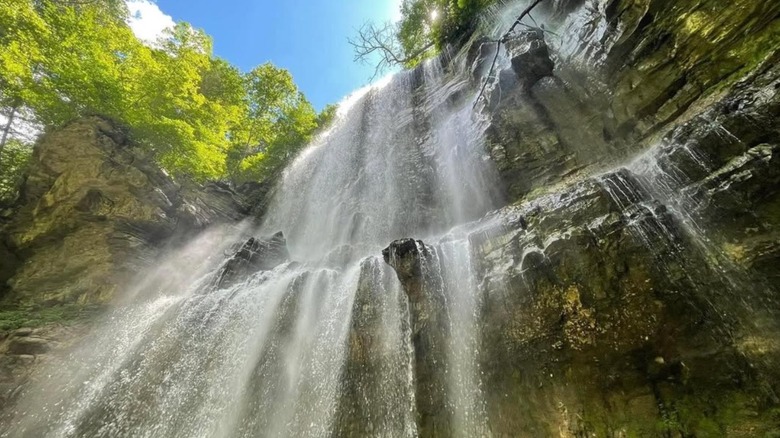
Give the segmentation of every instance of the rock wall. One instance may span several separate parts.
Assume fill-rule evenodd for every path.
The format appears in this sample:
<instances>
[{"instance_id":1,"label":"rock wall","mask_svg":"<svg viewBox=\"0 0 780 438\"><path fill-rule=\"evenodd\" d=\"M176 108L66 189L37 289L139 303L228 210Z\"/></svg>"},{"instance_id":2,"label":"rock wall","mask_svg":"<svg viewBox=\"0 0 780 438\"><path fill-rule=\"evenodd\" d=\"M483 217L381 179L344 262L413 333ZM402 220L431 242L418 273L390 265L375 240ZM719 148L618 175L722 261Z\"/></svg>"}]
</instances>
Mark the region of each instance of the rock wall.
<instances>
[{"instance_id":1,"label":"rock wall","mask_svg":"<svg viewBox=\"0 0 780 438\"><path fill-rule=\"evenodd\" d=\"M707 99L717 95L754 70L776 52L780 30L780 6L776 2L742 0L725 4L716 0L600 0L587 2L544 2L553 23L544 34L544 43L550 50L513 52L513 41L527 39L528 31L515 34L502 49L522 72L519 76L501 73L497 82L489 87L491 126L487 133L490 153L502 175L510 200L519 200L535 190L565 180L573 175L593 173L593 168L607 169L651 146L670 129L708 105ZM537 67L553 61L556 67L549 73ZM485 43L491 56L495 44ZM485 56L476 61L485 63Z\"/></svg>"},{"instance_id":2,"label":"rock wall","mask_svg":"<svg viewBox=\"0 0 780 438\"><path fill-rule=\"evenodd\" d=\"M30 305L74 303L87 305L108 303L121 285L154 260L161 248L170 243L172 238L189 234L215 223L240 221L248 212L247 202L227 187L213 183L201 186L176 184L171 178L132 147L120 128L105 120L94 117L76 121L42 138L36 147L30 172L24 187L19 209L15 211L3 228L4 250L20 261L15 268L4 273L3 301Z\"/></svg>"},{"instance_id":3,"label":"rock wall","mask_svg":"<svg viewBox=\"0 0 780 438\"><path fill-rule=\"evenodd\" d=\"M256 187L241 195L221 184L178 184L137 150L117 125L98 116L75 121L43 137L36 146L30 170L17 208L4 221L0 230L0 404L18 392L20 385L38 364L47 361L48 353L69 346L87 330L91 312L108 304L167 248L175 245L208 226L221 223L235 223L246 218L255 204Z\"/></svg>"},{"instance_id":4,"label":"rock wall","mask_svg":"<svg viewBox=\"0 0 780 438\"><path fill-rule=\"evenodd\" d=\"M640 0L548 3L548 12L559 25L554 34L537 30L514 33L503 46L508 61L489 84L479 108L488 120L488 150L498 169L510 205L475 224L469 240L480 294L480 369L491 434L495 436L772 436L780 431L780 342L778 267L780 263L780 203L778 153L780 142L780 27L780 3ZM425 263L424 250L384 259L395 268L409 298L414 338L416 368L434 359L422 343L426 329L414 320L447 318L444 306L425 306L423 313L414 302L435 302L435 297L419 297L420 291L437 291L437 286L421 287L431 279L413 268ZM465 50L475 84L483 78L496 44L475 38ZM445 410L418 405L418 425L421 436L436 436L435 422ZM406 240L388 246L388 254L408 246ZM423 248L432 242L418 242L413 248ZM435 382L417 382L418 389Z\"/></svg>"}]
</instances>

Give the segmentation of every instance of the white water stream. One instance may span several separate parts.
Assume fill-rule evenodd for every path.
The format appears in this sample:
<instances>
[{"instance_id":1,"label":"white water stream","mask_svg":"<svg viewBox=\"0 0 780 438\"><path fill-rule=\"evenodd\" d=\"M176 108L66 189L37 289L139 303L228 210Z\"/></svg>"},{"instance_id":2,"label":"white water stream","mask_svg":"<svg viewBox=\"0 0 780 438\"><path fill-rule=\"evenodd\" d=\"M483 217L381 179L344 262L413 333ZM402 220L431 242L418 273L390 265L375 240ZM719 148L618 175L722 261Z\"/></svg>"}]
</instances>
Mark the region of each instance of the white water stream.
<instances>
[{"instance_id":1,"label":"white water stream","mask_svg":"<svg viewBox=\"0 0 780 438\"><path fill-rule=\"evenodd\" d=\"M439 61L430 61L415 72L401 72L380 85L357 92L343 104L334 127L308 147L286 171L259 230L221 229L206 233L147 272L103 326L26 394L17 409L17 421L8 436L107 437L330 436L347 427L386 436L412 436L416 434L413 360L406 298L393 270L381 259L381 250L397 238L414 237L435 243L453 227L475 219L498 205L490 161L484 156L481 128L474 119L469 99L447 100L469 87L467 79L444 71ZM467 436L485 427L480 389L475 322L478 303L467 234L460 233L433 247L446 298L451 337L446 346L447 411L456 430ZM251 276L225 289L213 288L214 279L235 244L240 244L248 235L270 235L281 230L286 235L292 262ZM377 342L365 348L375 369L361 378L344 374L351 356L350 328L362 313L378 314ZM345 389L351 377L364 399L358 401L362 416L350 411ZM355 306L358 290L366 291L360 306Z\"/></svg>"}]
</instances>

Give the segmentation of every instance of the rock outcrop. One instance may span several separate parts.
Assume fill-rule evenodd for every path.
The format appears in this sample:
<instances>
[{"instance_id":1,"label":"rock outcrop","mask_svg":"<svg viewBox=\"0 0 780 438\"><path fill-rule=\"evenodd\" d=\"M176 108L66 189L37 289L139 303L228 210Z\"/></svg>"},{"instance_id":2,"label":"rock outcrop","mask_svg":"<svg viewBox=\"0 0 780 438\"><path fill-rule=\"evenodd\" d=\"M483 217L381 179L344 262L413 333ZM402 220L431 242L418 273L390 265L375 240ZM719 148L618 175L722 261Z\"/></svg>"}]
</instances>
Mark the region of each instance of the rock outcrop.
<instances>
[{"instance_id":1,"label":"rock outcrop","mask_svg":"<svg viewBox=\"0 0 780 438\"><path fill-rule=\"evenodd\" d=\"M286 239L281 231L266 239L262 239L253 237L247 240L235 254L227 261L218 277L218 288L226 287L257 272L270 270L289 260L290 256L286 244Z\"/></svg>"},{"instance_id":2,"label":"rock outcrop","mask_svg":"<svg viewBox=\"0 0 780 438\"><path fill-rule=\"evenodd\" d=\"M152 262L163 247L211 224L236 222L246 217L248 210L245 201L227 186L215 183L203 185L177 184L157 166L144 158L130 143L120 128L106 120L94 117L76 121L57 131L47 134L37 145L18 209L3 228L3 243L10 260L18 260L7 271L4 258L3 303L31 306L77 303L82 305L103 304L111 300L119 287Z\"/></svg>"},{"instance_id":3,"label":"rock outcrop","mask_svg":"<svg viewBox=\"0 0 780 438\"><path fill-rule=\"evenodd\" d=\"M428 266L432 263L431 254L423 242L410 239L404 239L393 242L382 253L384 260L395 270L409 301L409 313L412 345L414 353L415 396L419 430L435 434L449 435L453 433L449 410L442 408L446 405L447 377L442 371L441 364L446 362L446 341L449 335L449 326L446 319L444 297L434 267Z\"/></svg>"},{"instance_id":4,"label":"rock outcrop","mask_svg":"<svg viewBox=\"0 0 780 438\"><path fill-rule=\"evenodd\" d=\"M120 127L103 118L92 117L72 122L59 130L46 134L36 146L29 173L17 207L0 227L0 406L13 397L32 370L47 360L50 351L57 351L71 344L85 333L88 327L84 320L94 316L94 311L109 303L141 272L152 264L163 251L211 225L237 223L251 214L250 199L256 196L257 188L247 189L242 196L223 183L179 184L137 150Z\"/></svg>"},{"instance_id":5,"label":"rock outcrop","mask_svg":"<svg viewBox=\"0 0 780 438\"><path fill-rule=\"evenodd\" d=\"M780 5L768 2L739 2L725 6L704 0L687 2L613 0L604 2L557 2L548 12L563 23L564 42L541 51L541 34L530 32L508 50L511 61L490 83L482 110L488 120L487 143L511 204L472 226L469 242L479 297L479 370L490 432L496 436L768 436L780 430L778 390L780 359L777 267L780 263L780 202L778 154L780 139L780 70L776 51ZM448 319L446 306L420 306L413 303L436 301L437 276L426 274L426 256L420 248L435 252L435 247L408 239L393 243L382 255L395 270L409 300L411 325L419 318ZM476 39L467 56L474 82L483 78L496 43ZM418 428L423 436L444 429L430 423L447 409L418 405ZM432 377L420 371L416 387L436 384ZM425 366L426 352L415 347L415 367ZM751 38L740 36L749 28Z\"/></svg>"},{"instance_id":6,"label":"rock outcrop","mask_svg":"<svg viewBox=\"0 0 780 438\"><path fill-rule=\"evenodd\" d=\"M669 0L611 0L592 2L543 2L557 26L548 24L554 33L545 32L543 41L539 40L541 31L522 31L520 39L510 39L502 50L512 62L503 70L499 69L486 94L486 108L491 120L487 131L488 149L500 172L509 200L517 201L536 190L565 180L573 176L611 167L649 147L669 130L710 104L707 99L721 93L774 55L780 28L780 5L772 2L739 1L726 6L715 0L698 0L681 3ZM552 74L547 74L548 63L545 54L549 45L549 60L555 64ZM473 44L489 49L496 45L476 39Z\"/></svg>"}]
</instances>

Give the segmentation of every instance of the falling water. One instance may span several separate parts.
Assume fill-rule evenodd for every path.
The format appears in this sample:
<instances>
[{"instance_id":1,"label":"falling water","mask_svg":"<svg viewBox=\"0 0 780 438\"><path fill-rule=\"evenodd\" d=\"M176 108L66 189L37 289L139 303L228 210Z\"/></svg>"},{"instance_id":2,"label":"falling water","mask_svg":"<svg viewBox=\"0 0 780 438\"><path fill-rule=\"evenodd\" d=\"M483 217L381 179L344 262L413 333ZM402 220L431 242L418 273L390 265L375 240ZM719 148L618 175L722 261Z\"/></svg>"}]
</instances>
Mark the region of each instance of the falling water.
<instances>
[{"instance_id":1,"label":"falling water","mask_svg":"<svg viewBox=\"0 0 780 438\"><path fill-rule=\"evenodd\" d=\"M450 337L446 342L446 404L455 428L466 436L486 432L477 361L477 317L479 305L467 232L448 233L456 226L478 218L499 205L493 171L483 152L482 129L470 110L472 91L458 57L447 60L448 69L438 59L357 93L346 100L333 127L310 145L285 172L262 225L255 230L238 227L212 230L148 271L92 336L65 361L48 370L22 398L7 436L98 437L136 436L323 436L356 433L391 436L416 435L415 380L408 303L396 275L382 260L380 251L397 238L414 237L436 242L431 269L441 276L440 292L446 298ZM230 253L250 235L263 236L284 231L292 262L250 276L235 284L220 288L216 280Z\"/></svg>"}]
</instances>

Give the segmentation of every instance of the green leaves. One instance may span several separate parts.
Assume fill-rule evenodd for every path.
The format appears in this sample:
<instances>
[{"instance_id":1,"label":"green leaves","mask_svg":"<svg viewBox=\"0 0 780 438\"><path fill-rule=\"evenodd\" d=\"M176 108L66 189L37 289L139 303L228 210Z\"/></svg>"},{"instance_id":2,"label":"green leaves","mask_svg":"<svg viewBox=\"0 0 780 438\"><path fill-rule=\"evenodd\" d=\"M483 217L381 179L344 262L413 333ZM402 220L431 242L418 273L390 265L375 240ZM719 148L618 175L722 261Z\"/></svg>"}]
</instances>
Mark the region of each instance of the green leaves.
<instances>
[{"instance_id":1,"label":"green leaves","mask_svg":"<svg viewBox=\"0 0 780 438\"><path fill-rule=\"evenodd\" d=\"M19 188L24 178L24 174L32 154L32 147L16 139L12 139L6 143L4 148L0 149L0 162L3 170L0 174L0 207L6 206L12 204L16 199L19 192Z\"/></svg>"},{"instance_id":2,"label":"green leaves","mask_svg":"<svg viewBox=\"0 0 780 438\"><path fill-rule=\"evenodd\" d=\"M313 108L296 87L289 72L267 63L257 67L243 77L245 95L243 112L232 132L232 143L228 163L228 170L231 178L237 181L264 179L274 176L311 138L312 134L317 127L317 115Z\"/></svg>"},{"instance_id":3,"label":"green leaves","mask_svg":"<svg viewBox=\"0 0 780 438\"><path fill-rule=\"evenodd\" d=\"M428 57L434 56L444 46L469 33L476 25L477 17L489 6L495 4L498 0L404 0L401 4L401 20L396 24L388 22L383 25L368 23L358 30L356 37L348 40L353 47L356 61L375 63L375 76L385 71L388 67L397 66L412 68Z\"/></svg>"},{"instance_id":4,"label":"green leaves","mask_svg":"<svg viewBox=\"0 0 780 438\"><path fill-rule=\"evenodd\" d=\"M14 101L24 102L34 98L33 91L35 68L43 60L42 42L48 35L48 28L33 6L32 2L13 0L0 0L0 92L4 104Z\"/></svg>"},{"instance_id":5,"label":"green leaves","mask_svg":"<svg viewBox=\"0 0 780 438\"><path fill-rule=\"evenodd\" d=\"M104 115L130 126L132 138L172 174L203 179L231 178L238 181L272 176L307 142L318 125L317 114L295 85L288 71L265 64L244 75L227 62L213 57L211 37L185 23L179 23L151 47L140 43L126 23L127 11L121 0L66 2L56 0L0 0L0 105L4 109L23 108L48 130L77 117L90 114Z\"/></svg>"}]
</instances>

